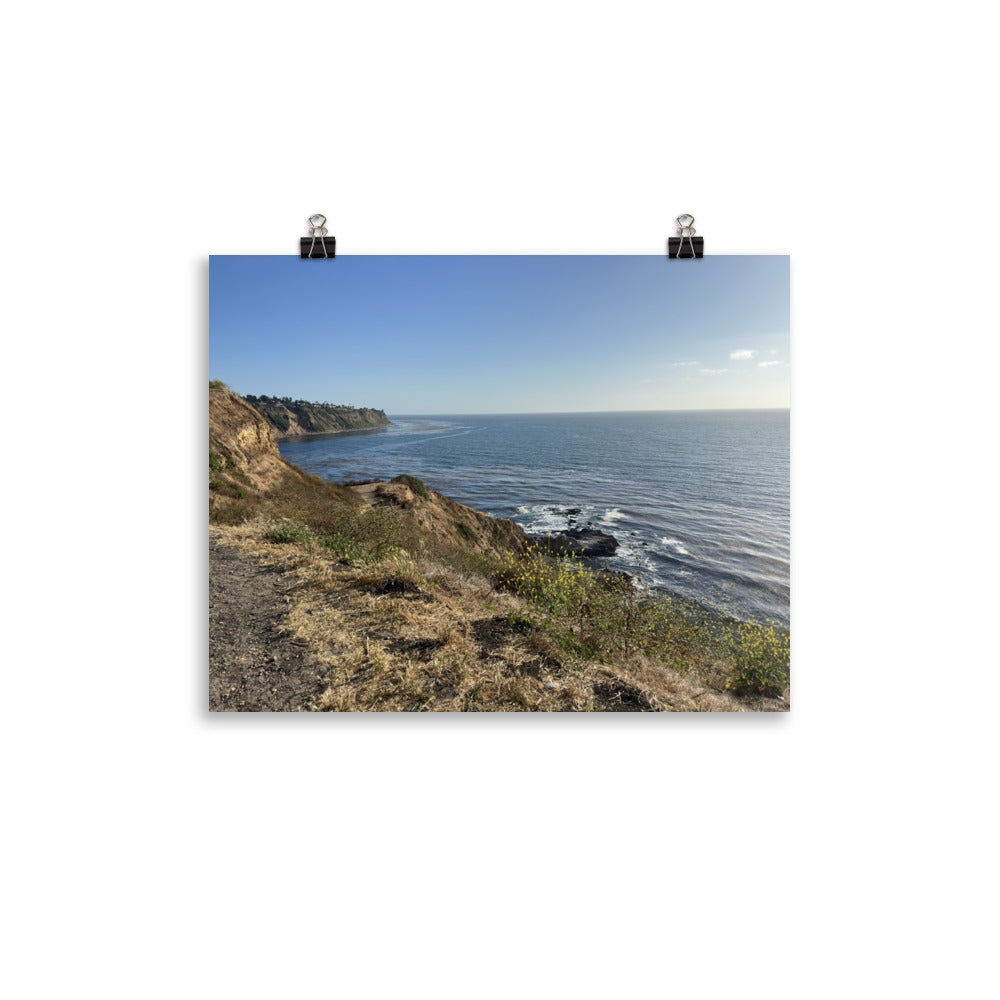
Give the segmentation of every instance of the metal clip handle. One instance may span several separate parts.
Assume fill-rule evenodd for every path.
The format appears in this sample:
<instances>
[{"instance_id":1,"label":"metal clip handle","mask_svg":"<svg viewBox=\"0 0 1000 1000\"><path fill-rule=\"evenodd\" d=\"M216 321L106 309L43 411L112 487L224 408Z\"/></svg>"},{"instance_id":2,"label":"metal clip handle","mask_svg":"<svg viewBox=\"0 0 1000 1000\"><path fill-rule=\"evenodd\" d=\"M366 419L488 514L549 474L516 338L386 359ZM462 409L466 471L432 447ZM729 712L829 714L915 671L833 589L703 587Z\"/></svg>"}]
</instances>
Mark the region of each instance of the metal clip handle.
<instances>
[{"instance_id":1,"label":"metal clip handle","mask_svg":"<svg viewBox=\"0 0 1000 1000\"><path fill-rule=\"evenodd\" d=\"M325 237L329 234L325 225L326 221L326 217L321 214L315 214L309 217L308 222L310 226L310 233L312 237L312 241L310 245L309 256L311 259L315 243L317 234L320 235L324 258L328 258L328 254L326 246Z\"/></svg>"},{"instance_id":2,"label":"metal clip handle","mask_svg":"<svg viewBox=\"0 0 1000 1000\"><path fill-rule=\"evenodd\" d=\"M699 258L703 256L704 239L700 237L695 238L696 230L693 226L694 216L685 213L677 217L676 222L678 227L677 236L668 238L668 257L675 259L681 258L686 259ZM689 253L682 254L685 239L688 243Z\"/></svg>"}]
</instances>

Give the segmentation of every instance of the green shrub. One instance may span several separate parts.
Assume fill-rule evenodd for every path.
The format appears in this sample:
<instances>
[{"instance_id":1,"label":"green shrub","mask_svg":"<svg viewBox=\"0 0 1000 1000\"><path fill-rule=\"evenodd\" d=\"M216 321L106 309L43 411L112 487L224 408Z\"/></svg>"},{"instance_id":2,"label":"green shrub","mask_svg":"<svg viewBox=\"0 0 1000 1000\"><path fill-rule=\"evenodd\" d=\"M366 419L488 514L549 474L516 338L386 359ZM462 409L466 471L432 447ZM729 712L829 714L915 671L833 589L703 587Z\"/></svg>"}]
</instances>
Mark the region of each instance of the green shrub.
<instances>
[{"instance_id":1,"label":"green shrub","mask_svg":"<svg viewBox=\"0 0 1000 1000\"><path fill-rule=\"evenodd\" d=\"M299 543L305 541L312 535L308 528L300 524L287 522L274 526L265 532L265 538L272 542L280 544Z\"/></svg>"},{"instance_id":2,"label":"green shrub","mask_svg":"<svg viewBox=\"0 0 1000 1000\"><path fill-rule=\"evenodd\" d=\"M574 616L579 612L594 588L594 574L585 568L579 560L572 557L554 559L548 557L532 545L521 558L509 554L499 574L499 581L504 588L517 594L530 602L552 613Z\"/></svg>"},{"instance_id":3,"label":"green shrub","mask_svg":"<svg viewBox=\"0 0 1000 1000\"><path fill-rule=\"evenodd\" d=\"M430 493L426 485L418 478L414 476L406 474L402 474L395 477L390 481L393 483L401 483L406 485L417 495L425 499L431 499Z\"/></svg>"},{"instance_id":4,"label":"green shrub","mask_svg":"<svg viewBox=\"0 0 1000 1000\"><path fill-rule=\"evenodd\" d=\"M728 689L738 695L757 695L776 697L781 695L789 678L790 651L788 634L773 625L750 622L737 624L733 629L732 646L733 671L727 684Z\"/></svg>"},{"instance_id":5,"label":"green shrub","mask_svg":"<svg viewBox=\"0 0 1000 1000\"><path fill-rule=\"evenodd\" d=\"M210 475L209 486L210 490L235 499L243 500L247 498L247 494L246 490L227 480L218 478L214 475Z\"/></svg>"},{"instance_id":6,"label":"green shrub","mask_svg":"<svg viewBox=\"0 0 1000 1000\"><path fill-rule=\"evenodd\" d=\"M352 510L350 518L346 516L337 535L349 540L357 546L360 552L360 557L366 561L379 561L401 548L404 542L402 525L397 512L388 508L373 508L359 513Z\"/></svg>"},{"instance_id":7,"label":"green shrub","mask_svg":"<svg viewBox=\"0 0 1000 1000\"><path fill-rule=\"evenodd\" d=\"M470 526L462 522L456 521L452 521L459 535L468 542L473 543L477 540L477 534Z\"/></svg>"},{"instance_id":8,"label":"green shrub","mask_svg":"<svg viewBox=\"0 0 1000 1000\"><path fill-rule=\"evenodd\" d=\"M342 535L320 538L320 544L330 552L339 562L349 565L356 561L362 561L363 554L356 542Z\"/></svg>"},{"instance_id":9,"label":"green shrub","mask_svg":"<svg viewBox=\"0 0 1000 1000\"><path fill-rule=\"evenodd\" d=\"M528 605L527 613L539 631L553 639L568 654L607 663L628 663L635 653L675 670L687 671L695 663L706 681L740 695L780 695L789 677L789 633L776 625L738 622L676 595L668 595L618 579L610 581L576 557L552 557L531 546L523 556L507 555L495 577L496 586L520 596Z\"/></svg>"},{"instance_id":10,"label":"green shrub","mask_svg":"<svg viewBox=\"0 0 1000 1000\"><path fill-rule=\"evenodd\" d=\"M220 472L224 470L225 466L225 462L214 450L210 449L209 452L209 467L211 472Z\"/></svg>"}]
</instances>

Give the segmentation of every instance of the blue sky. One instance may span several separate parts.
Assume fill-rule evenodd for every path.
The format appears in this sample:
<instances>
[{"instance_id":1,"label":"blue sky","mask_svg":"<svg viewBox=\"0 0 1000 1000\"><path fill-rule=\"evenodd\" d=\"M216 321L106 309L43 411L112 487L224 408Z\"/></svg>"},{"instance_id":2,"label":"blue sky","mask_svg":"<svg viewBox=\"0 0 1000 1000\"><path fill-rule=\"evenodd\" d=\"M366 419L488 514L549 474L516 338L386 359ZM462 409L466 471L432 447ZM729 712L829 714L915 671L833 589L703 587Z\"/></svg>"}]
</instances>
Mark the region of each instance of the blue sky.
<instances>
[{"instance_id":1,"label":"blue sky","mask_svg":"<svg viewBox=\"0 0 1000 1000\"><path fill-rule=\"evenodd\" d=\"M699 261L671 262L662 255L341 256L331 261L309 261L290 256L211 256L209 372L241 394L272 395L380 408L391 414L458 414L785 407L789 405L789 257L771 255L706 257Z\"/></svg>"}]
</instances>

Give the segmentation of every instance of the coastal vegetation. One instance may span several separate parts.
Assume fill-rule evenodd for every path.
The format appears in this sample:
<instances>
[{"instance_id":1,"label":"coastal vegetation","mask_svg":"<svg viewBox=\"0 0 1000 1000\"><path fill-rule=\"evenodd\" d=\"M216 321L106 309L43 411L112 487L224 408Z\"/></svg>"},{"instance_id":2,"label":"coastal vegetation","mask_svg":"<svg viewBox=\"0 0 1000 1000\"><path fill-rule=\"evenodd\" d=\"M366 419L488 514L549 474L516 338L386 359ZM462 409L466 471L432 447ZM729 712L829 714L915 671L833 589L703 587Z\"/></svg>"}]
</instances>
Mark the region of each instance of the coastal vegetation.
<instances>
[{"instance_id":1,"label":"coastal vegetation","mask_svg":"<svg viewBox=\"0 0 1000 1000\"><path fill-rule=\"evenodd\" d=\"M431 499L430 493L425 484L417 477L406 474L402 474L395 477L390 481L393 483L401 483L406 485L417 495L427 500Z\"/></svg>"},{"instance_id":2,"label":"coastal vegetation","mask_svg":"<svg viewBox=\"0 0 1000 1000\"><path fill-rule=\"evenodd\" d=\"M636 654L684 672L696 669L736 694L780 697L789 680L789 634L774 623L743 622L712 612L696 603L655 591L636 580L596 571L575 554L552 557L544 547L532 542L521 556L506 555L496 574L497 585L523 598L528 608L515 617L552 638L567 655L607 663L626 662Z\"/></svg>"},{"instance_id":3,"label":"coastal vegetation","mask_svg":"<svg viewBox=\"0 0 1000 1000\"><path fill-rule=\"evenodd\" d=\"M283 629L312 652L322 674L322 686L307 707L315 710L602 711L781 711L788 708L789 633L775 625L734 621L693 603L651 591L640 580L599 571L577 554L559 555L525 535L514 522L495 519L442 496L415 477L403 474L390 481L342 486L311 476L281 458L261 419L249 403L222 386L210 388L210 528L214 541L235 547L289 576Z\"/></svg>"}]
</instances>

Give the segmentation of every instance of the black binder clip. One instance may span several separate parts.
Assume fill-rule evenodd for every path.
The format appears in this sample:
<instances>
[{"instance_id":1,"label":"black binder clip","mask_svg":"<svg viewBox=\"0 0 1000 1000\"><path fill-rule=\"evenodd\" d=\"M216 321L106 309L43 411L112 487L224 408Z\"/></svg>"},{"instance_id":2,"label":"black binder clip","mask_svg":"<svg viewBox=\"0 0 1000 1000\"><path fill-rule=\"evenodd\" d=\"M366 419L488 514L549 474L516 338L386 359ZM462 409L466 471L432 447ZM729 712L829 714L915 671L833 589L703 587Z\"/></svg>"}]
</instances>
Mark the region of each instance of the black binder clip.
<instances>
[{"instance_id":1,"label":"black binder clip","mask_svg":"<svg viewBox=\"0 0 1000 1000\"><path fill-rule=\"evenodd\" d=\"M300 258L305 259L327 259L336 257L336 237L329 236L327 228L325 227L326 217L320 214L316 214L309 217L310 236L302 237L300 241Z\"/></svg>"},{"instance_id":2,"label":"black binder clip","mask_svg":"<svg viewBox=\"0 0 1000 1000\"><path fill-rule=\"evenodd\" d=\"M679 228L677 236L668 238L668 259L694 259L703 257L704 237L695 236L696 231L693 227L694 217L688 214L683 214L676 219Z\"/></svg>"}]
</instances>

